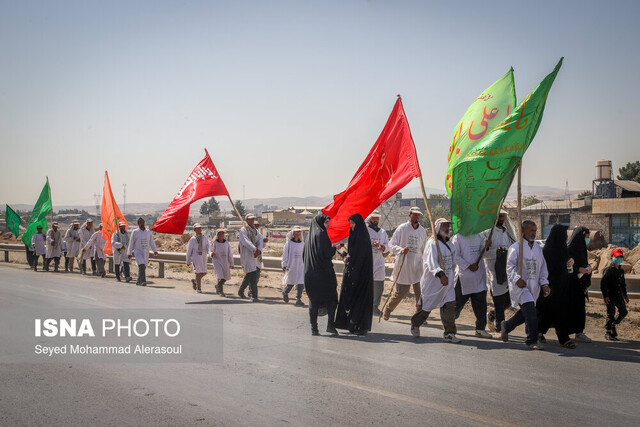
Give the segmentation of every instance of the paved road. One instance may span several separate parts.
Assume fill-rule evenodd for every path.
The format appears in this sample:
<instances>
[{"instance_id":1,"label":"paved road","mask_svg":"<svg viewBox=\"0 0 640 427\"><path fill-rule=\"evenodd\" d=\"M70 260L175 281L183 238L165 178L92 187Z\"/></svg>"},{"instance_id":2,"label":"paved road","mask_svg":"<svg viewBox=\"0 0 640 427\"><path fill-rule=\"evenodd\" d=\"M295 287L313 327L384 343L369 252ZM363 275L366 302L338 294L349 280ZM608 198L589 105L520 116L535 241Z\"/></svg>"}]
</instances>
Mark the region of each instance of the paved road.
<instances>
[{"instance_id":1,"label":"paved road","mask_svg":"<svg viewBox=\"0 0 640 427\"><path fill-rule=\"evenodd\" d=\"M36 273L20 268L0 265L0 310L11 308L193 308L195 317L215 308L224 310L224 362L200 364L160 363L0 364L0 425L278 425L282 424L303 425L542 425L637 425L640 418L640 344L636 342L584 345L570 352L551 342L543 353L523 350L522 328L511 343L475 339L470 328L461 328L462 345L442 344L439 321L430 321L419 340L411 339L405 324L390 322L374 325L374 332L366 337L311 337L305 310L276 303L249 303L235 299L186 293L171 288L169 279L158 283L158 287L143 288L73 275ZM8 351L3 342L0 353Z\"/></svg>"}]
</instances>

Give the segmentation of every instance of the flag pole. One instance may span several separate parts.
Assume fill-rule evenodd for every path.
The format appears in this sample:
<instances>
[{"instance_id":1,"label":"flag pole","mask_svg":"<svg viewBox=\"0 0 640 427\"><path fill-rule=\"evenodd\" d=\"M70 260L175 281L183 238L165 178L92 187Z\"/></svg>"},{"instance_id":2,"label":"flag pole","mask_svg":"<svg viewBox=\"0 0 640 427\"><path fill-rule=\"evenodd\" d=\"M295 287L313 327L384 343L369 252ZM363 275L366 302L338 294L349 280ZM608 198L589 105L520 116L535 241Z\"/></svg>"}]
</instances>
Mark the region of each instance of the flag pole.
<instances>
[{"instance_id":1,"label":"flag pole","mask_svg":"<svg viewBox=\"0 0 640 427\"><path fill-rule=\"evenodd\" d=\"M440 247L438 243L434 224L425 189L423 181L420 167L414 140L411 131L409 124L408 119L406 119L406 111L405 114L405 118L407 126L410 134L411 140L414 145L414 149L416 152L416 162L418 163L418 167L420 171L419 179L424 200L432 231L432 236L434 240L437 251L438 257L438 261L441 268L444 269L444 265ZM396 95L402 104L401 94Z\"/></svg>"},{"instance_id":2,"label":"flag pole","mask_svg":"<svg viewBox=\"0 0 640 427\"><path fill-rule=\"evenodd\" d=\"M521 198L521 177L522 159L520 159L519 164L518 170L517 193L517 202L518 222L520 226L519 235L519 245L518 268L518 275L522 278L523 262L523 246L522 223L522 216L521 209L522 205Z\"/></svg>"},{"instance_id":3,"label":"flag pole","mask_svg":"<svg viewBox=\"0 0 640 427\"><path fill-rule=\"evenodd\" d=\"M48 176L46 177L49 190L49 197L51 204L51 226L53 226L54 219L53 212L53 206L51 194L51 190L50 185L48 181Z\"/></svg>"}]
</instances>

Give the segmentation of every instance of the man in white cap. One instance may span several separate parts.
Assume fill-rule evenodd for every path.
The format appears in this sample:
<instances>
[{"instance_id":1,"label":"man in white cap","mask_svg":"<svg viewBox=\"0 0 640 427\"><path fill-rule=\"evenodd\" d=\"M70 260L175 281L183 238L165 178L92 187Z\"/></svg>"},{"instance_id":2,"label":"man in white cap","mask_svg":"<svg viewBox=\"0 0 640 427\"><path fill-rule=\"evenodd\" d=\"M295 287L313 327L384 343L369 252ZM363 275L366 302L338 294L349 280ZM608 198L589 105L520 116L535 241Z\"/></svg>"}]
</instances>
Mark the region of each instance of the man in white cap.
<instances>
[{"instance_id":1,"label":"man in white cap","mask_svg":"<svg viewBox=\"0 0 640 427\"><path fill-rule=\"evenodd\" d=\"M111 241L113 252L113 257L115 268L116 280L121 283L121 274L123 272L126 283L131 282L129 257L128 259L127 255L130 239L130 234L128 231L126 222L122 221L118 223L119 228L112 234Z\"/></svg>"},{"instance_id":2,"label":"man in white cap","mask_svg":"<svg viewBox=\"0 0 640 427\"><path fill-rule=\"evenodd\" d=\"M94 232L93 221L91 218L88 218L83 225L80 230L80 244L81 248L84 248L90 239ZM86 260L91 260L91 263L93 275L97 275L94 257L94 252L93 248L88 250L83 250L81 260L82 258L81 267L82 274L87 274Z\"/></svg>"},{"instance_id":3,"label":"man in white cap","mask_svg":"<svg viewBox=\"0 0 640 427\"><path fill-rule=\"evenodd\" d=\"M509 248L516 240L515 235L509 225L506 211L501 211L495 224L490 240L487 241L486 249L483 256L483 260L485 265L487 282L494 304L494 309L489 312L487 318L489 328L499 333L501 323L505 318L505 310L511 306L506 270L507 258L507 252ZM492 230L486 230L483 235L487 240Z\"/></svg>"},{"instance_id":4,"label":"man in white cap","mask_svg":"<svg viewBox=\"0 0 640 427\"><path fill-rule=\"evenodd\" d=\"M400 225L395 231L390 241L389 246L391 250L395 253L396 257L392 278L397 281L395 290L385 309L383 315L385 320L389 320L390 314L407 295L412 287L416 298L416 313L419 309L420 293L420 280L423 271L422 260L422 256L425 246L427 238L426 231L420 223L422 213L418 207L411 207L409 214L409 221Z\"/></svg>"},{"instance_id":5,"label":"man in white cap","mask_svg":"<svg viewBox=\"0 0 640 427\"><path fill-rule=\"evenodd\" d=\"M289 303L289 294L293 287L297 287L296 301L295 306L304 307L302 296L304 288L304 268L303 257L304 243L302 239L302 229L297 226L292 229L290 238L286 242L284 246L281 264L282 268L285 273L282 279L282 284L286 286L282 293L284 302Z\"/></svg>"},{"instance_id":6,"label":"man in white cap","mask_svg":"<svg viewBox=\"0 0 640 427\"><path fill-rule=\"evenodd\" d=\"M197 223L192 226L195 233L188 242L186 253L186 260L187 266L193 265L193 271L195 274L195 280L192 278L193 289L200 293L201 293L201 286L202 278L207 274L207 260L209 252L209 242L207 237L202 234L202 229L201 224Z\"/></svg>"},{"instance_id":7,"label":"man in white cap","mask_svg":"<svg viewBox=\"0 0 640 427\"><path fill-rule=\"evenodd\" d=\"M102 230L103 226L101 222L98 227L97 231L95 231L85 246L84 245L83 251L93 251L94 255L95 262L97 267L97 275L103 278L107 275L106 274L104 267L106 256L104 250L105 245L106 241L102 235Z\"/></svg>"},{"instance_id":8,"label":"man in white cap","mask_svg":"<svg viewBox=\"0 0 640 427\"><path fill-rule=\"evenodd\" d=\"M374 211L368 218L368 226L367 228L372 245L373 259L373 292L373 314L378 317L380 313L379 306L384 288L385 274L385 260L384 255L389 245L389 239L386 231L379 226L379 221L381 216L378 211Z\"/></svg>"},{"instance_id":9,"label":"man in white cap","mask_svg":"<svg viewBox=\"0 0 640 427\"><path fill-rule=\"evenodd\" d=\"M443 341L451 343L458 343L462 341L456 337L455 310L455 293L454 284L455 274L454 270L457 254L457 250L454 243L449 240L451 221L444 218L438 218L434 224L437 243L433 238L429 238L424 252L424 272L421 279L421 309L411 318L411 334L416 338L420 336L420 326L426 321L432 310L439 308L442 325L444 330ZM436 244L439 246L439 250L442 260L440 258Z\"/></svg>"},{"instance_id":10,"label":"man in white cap","mask_svg":"<svg viewBox=\"0 0 640 427\"><path fill-rule=\"evenodd\" d=\"M456 298L456 319L459 317L466 303L470 300L473 311L476 318L475 327L475 336L480 338L491 339L492 335L485 330L487 322L487 295L486 274L485 265L481 256L486 243L486 240L481 233L465 236L459 233L452 239L458 251L458 255L456 258L456 282L455 286Z\"/></svg>"},{"instance_id":11,"label":"man in white cap","mask_svg":"<svg viewBox=\"0 0 640 427\"><path fill-rule=\"evenodd\" d=\"M70 228L66 231L64 239L67 246L67 250L65 258L65 271L69 271L73 272L75 261L79 254L81 250L80 227L79 221L74 220Z\"/></svg>"},{"instance_id":12,"label":"man in white cap","mask_svg":"<svg viewBox=\"0 0 640 427\"><path fill-rule=\"evenodd\" d=\"M138 266L138 277L136 285L141 286L146 286L146 267L149 261L149 248L153 251L155 257L159 256L153 237L152 232L146 228L144 219L141 216L138 220L138 228L132 232L129 246L127 250L127 255L130 260L134 255Z\"/></svg>"},{"instance_id":13,"label":"man in white cap","mask_svg":"<svg viewBox=\"0 0 640 427\"><path fill-rule=\"evenodd\" d=\"M58 272L60 260L62 253L61 245L62 241L62 236L59 230L59 225L56 221L52 223L52 228L47 231L46 236L46 245L45 268L46 271L49 271L49 266L52 258L54 261L54 272Z\"/></svg>"},{"instance_id":14,"label":"man in white cap","mask_svg":"<svg viewBox=\"0 0 640 427\"><path fill-rule=\"evenodd\" d=\"M253 302L258 302L258 290L257 286L260 274L260 269L262 265L262 261L263 237L254 226L255 217L252 213L245 216L246 225L242 227L239 233L239 249L241 262L245 275L238 292L239 297L243 299L247 298L243 291L249 286Z\"/></svg>"},{"instance_id":15,"label":"man in white cap","mask_svg":"<svg viewBox=\"0 0 640 427\"><path fill-rule=\"evenodd\" d=\"M43 228L40 224L37 227L37 232L33 234L31 242L32 248L33 254L34 252L33 265L34 271L37 271L37 266L39 257L42 256L43 258L43 268L45 267L46 261L46 257L45 236L43 233Z\"/></svg>"}]
</instances>

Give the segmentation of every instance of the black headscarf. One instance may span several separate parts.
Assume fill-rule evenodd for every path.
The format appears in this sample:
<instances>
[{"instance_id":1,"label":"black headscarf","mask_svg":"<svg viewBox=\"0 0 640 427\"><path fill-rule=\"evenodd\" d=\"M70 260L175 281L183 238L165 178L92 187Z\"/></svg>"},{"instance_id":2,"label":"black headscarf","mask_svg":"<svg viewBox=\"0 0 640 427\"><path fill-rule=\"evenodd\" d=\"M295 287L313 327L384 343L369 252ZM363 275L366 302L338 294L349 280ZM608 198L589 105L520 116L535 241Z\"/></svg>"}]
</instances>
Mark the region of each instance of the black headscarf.
<instances>
[{"instance_id":1,"label":"black headscarf","mask_svg":"<svg viewBox=\"0 0 640 427\"><path fill-rule=\"evenodd\" d=\"M336 315L336 327L340 329L349 329L353 332L369 331L371 327L373 306L373 257L371 247L371 241L364 220L360 214L355 214L348 219L356 224L349 234L348 243L348 256L343 277L339 303Z\"/></svg>"},{"instance_id":2,"label":"black headscarf","mask_svg":"<svg viewBox=\"0 0 640 427\"><path fill-rule=\"evenodd\" d=\"M305 240L303 255L304 267L304 278L305 288L310 300L319 302L323 302L333 300L337 300L337 281L332 261L335 251L328 236L324 223L329 217L321 213L313 218L308 236Z\"/></svg>"},{"instance_id":3,"label":"black headscarf","mask_svg":"<svg viewBox=\"0 0 640 427\"><path fill-rule=\"evenodd\" d=\"M549 276L561 276L567 273L567 269L566 264L569 258L569 254L567 246L567 226L560 224L556 224L552 228L544 244L543 252L549 272Z\"/></svg>"},{"instance_id":4,"label":"black headscarf","mask_svg":"<svg viewBox=\"0 0 640 427\"><path fill-rule=\"evenodd\" d=\"M580 226L575 228L568 242L568 246L569 256L575 260L574 270L575 274L580 267L585 268L588 266L588 256L587 247L585 239L585 236L590 233L589 229L582 226Z\"/></svg>"}]
</instances>

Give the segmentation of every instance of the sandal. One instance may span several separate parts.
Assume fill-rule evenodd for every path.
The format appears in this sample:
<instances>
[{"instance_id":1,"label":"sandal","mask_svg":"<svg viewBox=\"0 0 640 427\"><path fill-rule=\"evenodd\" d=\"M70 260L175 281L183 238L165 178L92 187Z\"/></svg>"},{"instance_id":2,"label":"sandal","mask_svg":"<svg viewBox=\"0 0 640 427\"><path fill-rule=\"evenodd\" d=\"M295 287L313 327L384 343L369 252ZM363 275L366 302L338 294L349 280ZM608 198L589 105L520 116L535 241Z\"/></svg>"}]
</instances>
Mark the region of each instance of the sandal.
<instances>
[{"instance_id":1,"label":"sandal","mask_svg":"<svg viewBox=\"0 0 640 427\"><path fill-rule=\"evenodd\" d=\"M575 349L576 347L576 345L574 341L570 340L560 345L564 346L563 347L571 349Z\"/></svg>"},{"instance_id":2,"label":"sandal","mask_svg":"<svg viewBox=\"0 0 640 427\"><path fill-rule=\"evenodd\" d=\"M539 334L539 339L537 340L541 343L547 343L547 341L544 335L543 334Z\"/></svg>"}]
</instances>

